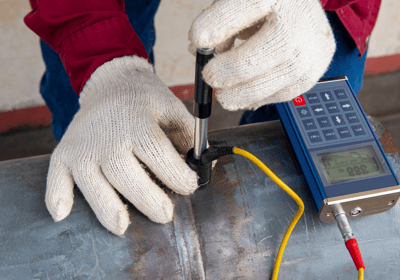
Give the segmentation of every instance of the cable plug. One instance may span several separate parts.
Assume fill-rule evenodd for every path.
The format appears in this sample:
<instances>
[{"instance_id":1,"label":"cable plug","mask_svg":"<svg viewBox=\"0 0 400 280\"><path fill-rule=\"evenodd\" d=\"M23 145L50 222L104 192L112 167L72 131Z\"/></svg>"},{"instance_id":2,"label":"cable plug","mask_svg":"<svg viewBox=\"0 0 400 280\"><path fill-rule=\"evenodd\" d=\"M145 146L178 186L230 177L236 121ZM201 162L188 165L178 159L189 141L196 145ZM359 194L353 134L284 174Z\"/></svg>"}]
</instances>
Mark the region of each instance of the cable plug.
<instances>
[{"instance_id":1,"label":"cable plug","mask_svg":"<svg viewBox=\"0 0 400 280\"><path fill-rule=\"evenodd\" d=\"M208 163L218 159L226 155L230 155L234 153L233 152L234 147L228 146L219 147L215 146L210 146L202 155L202 160Z\"/></svg>"},{"instance_id":2,"label":"cable plug","mask_svg":"<svg viewBox=\"0 0 400 280\"><path fill-rule=\"evenodd\" d=\"M351 238L345 242L346 247L348 250L350 254L357 269L357 271L361 268L365 269L365 265L364 265L360 250L356 239L355 238Z\"/></svg>"},{"instance_id":3,"label":"cable plug","mask_svg":"<svg viewBox=\"0 0 400 280\"><path fill-rule=\"evenodd\" d=\"M335 215L335 219L338 225L346 246L352 258L357 270L359 274L359 279L364 279L364 271L365 267L362 258L357 241L354 237L354 235L347 218L345 212L343 208L340 204L337 204L332 206Z\"/></svg>"},{"instance_id":4,"label":"cable plug","mask_svg":"<svg viewBox=\"0 0 400 280\"><path fill-rule=\"evenodd\" d=\"M201 159L199 160L194 157L194 148L190 149L187 155L187 162L190 168L197 173L199 178L198 181L199 186L205 186L209 184L211 180L212 161L219 159L223 156L233 154L233 147L227 146L219 147L211 146L201 154Z\"/></svg>"}]
</instances>

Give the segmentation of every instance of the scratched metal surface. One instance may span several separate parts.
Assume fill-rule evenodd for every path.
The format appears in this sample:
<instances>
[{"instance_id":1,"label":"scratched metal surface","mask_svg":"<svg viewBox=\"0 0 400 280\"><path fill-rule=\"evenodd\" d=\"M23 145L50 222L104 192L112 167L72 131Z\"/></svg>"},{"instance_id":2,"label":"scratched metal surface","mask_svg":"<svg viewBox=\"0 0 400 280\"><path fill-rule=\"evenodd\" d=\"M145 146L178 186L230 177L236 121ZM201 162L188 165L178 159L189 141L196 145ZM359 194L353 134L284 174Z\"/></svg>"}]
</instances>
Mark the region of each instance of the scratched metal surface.
<instances>
[{"instance_id":1,"label":"scratched metal surface","mask_svg":"<svg viewBox=\"0 0 400 280\"><path fill-rule=\"evenodd\" d=\"M260 279L270 279L279 244L290 221L297 210L296 203L259 170L246 159L236 155L220 159L213 171L213 184L209 187L198 190L190 198L168 193L176 204L174 221L166 225L159 225L151 222L130 205L129 209L132 222L124 238L112 235L101 226L78 190L75 190L75 203L70 216L58 223L53 222L45 207L44 200L45 186L49 155L31 158L0 162L0 279ZM279 279L356 279L357 273L344 245L336 224L323 224L319 220L300 169L279 122L265 123L215 132L210 135L210 142L238 146L255 154L302 198L305 204L305 213L294 230L283 257ZM366 266L366 279L399 279L400 269L400 210L398 206L388 212L350 221L359 241ZM398 172L400 165L398 156L390 155L392 164Z\"/></svg>"}]
</instances>

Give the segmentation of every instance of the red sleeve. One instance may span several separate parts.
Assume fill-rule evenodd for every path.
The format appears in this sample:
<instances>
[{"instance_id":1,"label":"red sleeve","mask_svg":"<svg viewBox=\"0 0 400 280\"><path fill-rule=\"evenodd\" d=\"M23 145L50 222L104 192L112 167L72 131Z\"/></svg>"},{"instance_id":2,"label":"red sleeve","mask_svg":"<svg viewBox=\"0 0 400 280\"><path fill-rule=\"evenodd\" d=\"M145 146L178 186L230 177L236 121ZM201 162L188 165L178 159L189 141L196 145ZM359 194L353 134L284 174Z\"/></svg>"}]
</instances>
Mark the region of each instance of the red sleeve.
<instances>
[{"instance_id":1,"label":"red sleeve","mask_svg":"<svg viewBox=\"0 0 400 280\"><path fill-rule=\"evenodd\" d=\"M66 71L70 77L72 87L79 95L85 83L96 69L104 63L118 57L129 55L136 55L144 58L148 58L145 48L129 22L127 16L124 12L124 0L109 0L105 1L85 0L31 0L32 11L23 19L27 26L31 29L55 50L60 56Z\"/></svg>"},{"instance_id":2,"label":"red sleeve","mask_svg":"<svg viewBox=\"0 0 400 280\"><path fill-rule=\"evenodd\" d=\"M363 55L368 45L368 39L375 25L380 7L381 3L381 0L320 0L323 8L330 11L335 11L348 32L353 39L360 52L360 55Z\"/></svg>"},{"instance_id":3,"label":"red sleeve","mask_svg":"<svg viewBox=\"0 0 400 280\"><path fill-rule=\"evenodd\" d=\"M322 5L325 10L334 11L338 9L342 8L351 4L360 1L358 0L320 0L320 1Z\"/></svg>"}]
</instances>

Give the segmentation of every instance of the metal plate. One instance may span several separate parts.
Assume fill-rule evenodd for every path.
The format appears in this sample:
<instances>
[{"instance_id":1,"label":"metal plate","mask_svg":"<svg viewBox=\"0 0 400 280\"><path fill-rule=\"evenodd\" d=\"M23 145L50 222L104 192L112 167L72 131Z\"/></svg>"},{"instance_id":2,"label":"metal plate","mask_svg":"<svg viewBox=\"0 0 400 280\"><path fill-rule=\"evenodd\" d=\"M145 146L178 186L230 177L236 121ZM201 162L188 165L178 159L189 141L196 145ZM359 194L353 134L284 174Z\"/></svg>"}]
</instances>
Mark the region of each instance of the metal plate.
<instances>
[{"instance_id":1,"label":"metal plate","mask_svg":"<svg viewBox=\"0 0 400 280\"><path fill-rule=\"evenodd\" d=\"M325 199L323 204L319 212L320 219L324 222L335 222L334 213L332 206L339 203L345 212L348 219L355 219L364 216L373 215L387 211L394 207L398 201L400 194L400 185L386 188L377 189L370 191L347 195ZM355 216L350 215L353 209L358 209L362 211L359 214Z\"/></svg>"},{"instance_id":2,"label":"metal plate","mask_svg":"<svg viewBox=\"0 0 400 280\"><path fill-rule=\"evenodd\" d=\"M230 156L219 160L213 171L213 181L210 187L200 189L191 196L183 197L167 191L176 205L174 221L165 225L154 224L129 204L131 223L124 238L117 237L106 231L99 223L78 189L75 190L75 202L71 214L63 221L54 224L45 207L44 196L49 156L0 162L0 279L219 279L269 279L283 234L298 208L295 202L254 165L240 156ZM357 271L344 245L337 226L320 222L304 179L284 132L279 121L266 124L257 124L210 133L211 143L235 145L249 151L258 157L302 198L305 204L305 213L294 230L284 253L279 279L356 279ZM352 220L351 224L358 239L365 262L367 279L397 279L400 272L400 210L397 204L393 209L384 213ZM398 160L393 157L392 164L395 170L400 170Z\"/></svg>"}]
</instances>

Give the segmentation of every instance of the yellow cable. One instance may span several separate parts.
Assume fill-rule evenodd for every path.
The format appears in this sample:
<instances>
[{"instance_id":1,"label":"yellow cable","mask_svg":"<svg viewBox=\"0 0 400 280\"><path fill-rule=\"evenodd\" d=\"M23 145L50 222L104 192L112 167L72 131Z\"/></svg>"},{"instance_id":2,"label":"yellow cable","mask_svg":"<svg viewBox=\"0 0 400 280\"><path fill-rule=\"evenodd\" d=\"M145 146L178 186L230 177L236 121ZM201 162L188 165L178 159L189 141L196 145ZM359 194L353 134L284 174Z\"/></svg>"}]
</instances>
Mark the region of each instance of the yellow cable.
<instances>
[{"instance_id":1,"label":"yellow cable","mask_svg":"<svg viewBox=\"0 0 400 280\"><path fill-rule=\"evenodd\" d=\"M364 280L364 269L362 268L361 267L358 271L359 277L358 275L358 280Z\"/></svg>"},{"instance_id":2,"label":"yellow cable","mask_svg":"<svg viewBox=\"0 0 400 280\"><path fill-rule=\"evenodd\" d=\"M243 156L250 160L254 163L262 170L278 185L295 200L299 207L299 208L295 216L292 220L282 240L277 256L274 267L273 275L272 276L272 280L276 280L278 276L280 265L284 250L289 239L290 235L301 216L304 210L304 203L296 193L292 190L282 181L266 166L258 159L253 155L246 151L238 148L234 148L233 151L234 154L238 154Z\"/></svg>"}]
</instances>

